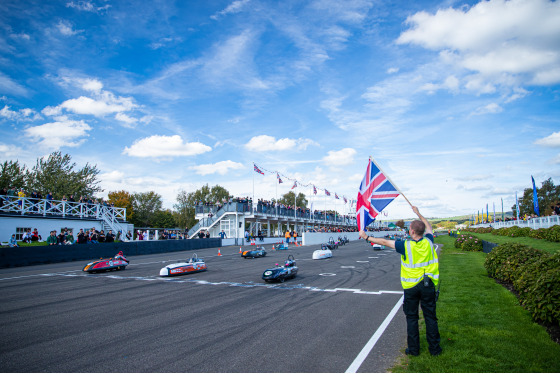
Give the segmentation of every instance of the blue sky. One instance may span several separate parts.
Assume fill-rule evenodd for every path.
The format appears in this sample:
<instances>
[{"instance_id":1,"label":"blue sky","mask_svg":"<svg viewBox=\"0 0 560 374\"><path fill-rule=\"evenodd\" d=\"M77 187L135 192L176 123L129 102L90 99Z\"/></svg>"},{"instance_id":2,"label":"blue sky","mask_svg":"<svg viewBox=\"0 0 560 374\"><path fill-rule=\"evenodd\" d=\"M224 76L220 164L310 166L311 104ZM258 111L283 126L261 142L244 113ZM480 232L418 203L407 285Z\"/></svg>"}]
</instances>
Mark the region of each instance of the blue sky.
<instances>
[{"instance_id":1,"label":"blue sky","mask_svg":"<svg viewBox=\"0 0 560 374\"><path fill-rule=\"evenodd\" d=\"M47 1L3 0L0 5L0 161L16 159L31 167L38 158L57 150L70 154L78 165L97 164L104 193L122 189L132 192L156 191L163 196L165 207L171 208L180 189L191 192L205 184L225 186L233 195L273 198L290 190L291 181L277 186L275 174L254 174L252 164L334 193L332 197L312 196L310 188L297 188L310 196L316 208L348 210L334 194L354 199L371 155L413 204L427 216L441 217L472 213L503 198L507 210L514 202L515 192L530 187L532 174L538 184L549 177L560 182L560 3L542 0L469 2L459 1L376 1L368 0L264 1L260 0L212 1ZM388 219L414 216L401 196L386 208Z\"/></svg>"}]
</instances>

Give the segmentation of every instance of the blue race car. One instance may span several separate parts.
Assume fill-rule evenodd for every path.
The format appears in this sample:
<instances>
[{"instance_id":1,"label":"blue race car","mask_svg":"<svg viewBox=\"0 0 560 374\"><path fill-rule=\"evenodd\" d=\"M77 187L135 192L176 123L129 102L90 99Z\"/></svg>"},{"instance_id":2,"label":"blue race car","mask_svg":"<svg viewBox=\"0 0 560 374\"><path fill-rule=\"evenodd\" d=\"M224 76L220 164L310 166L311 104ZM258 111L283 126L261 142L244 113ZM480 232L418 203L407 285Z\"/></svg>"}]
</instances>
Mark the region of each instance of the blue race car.
<instances>
[{"instance_id":1,"label":"blue race car","mask_svg":"<svg viewBox=\"0 0 560 374\"><path fill-rule=\"evenodd\" d=\"M264 247L258 246L256 248L249 250L244 251L240 254L244 258L251 258L262 257L266 256L267 253Z\"/></svg>"},{"instance_id":2,"label":"blue race car","mask_svg":"<svg viewBox=\"0 0 560 374\"><path fill-rule=\"evenodd\" d=\"M293 279L297 275L298 269L294 257L290 254L283 267L276 264L276 267L267 269L263 272L262 279L266 282L273 282L275 281L283 283L287 279Z\"/></svg>"}]
</instances>

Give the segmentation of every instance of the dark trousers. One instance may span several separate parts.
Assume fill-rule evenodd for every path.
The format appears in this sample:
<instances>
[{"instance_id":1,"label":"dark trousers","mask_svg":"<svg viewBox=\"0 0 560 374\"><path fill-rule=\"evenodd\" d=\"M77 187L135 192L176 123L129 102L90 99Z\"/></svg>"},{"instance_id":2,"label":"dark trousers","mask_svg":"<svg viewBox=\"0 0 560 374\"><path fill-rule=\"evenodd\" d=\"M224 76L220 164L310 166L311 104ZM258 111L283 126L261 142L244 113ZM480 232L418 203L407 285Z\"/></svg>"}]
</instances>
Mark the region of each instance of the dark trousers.
<instances>
[{"instance_id":1,"label":"dark trousers","mask_svg":"<svg viewBox=\"0 0 560 374\"><path fill-rule=\"evenodd\" d=\"M434 355L441 353L440 342L440 337L437 320L436 313L435 288L433 283L430 279L429 284L426 288L423 281L411 288L404 290L404 295L403 310L406 316L407 321L408 349L411 354L419 354L420 349L418 319L419 321L419 304L421 305L426 325L426 336L431 354Z\"/></svg>"}]
</instances>

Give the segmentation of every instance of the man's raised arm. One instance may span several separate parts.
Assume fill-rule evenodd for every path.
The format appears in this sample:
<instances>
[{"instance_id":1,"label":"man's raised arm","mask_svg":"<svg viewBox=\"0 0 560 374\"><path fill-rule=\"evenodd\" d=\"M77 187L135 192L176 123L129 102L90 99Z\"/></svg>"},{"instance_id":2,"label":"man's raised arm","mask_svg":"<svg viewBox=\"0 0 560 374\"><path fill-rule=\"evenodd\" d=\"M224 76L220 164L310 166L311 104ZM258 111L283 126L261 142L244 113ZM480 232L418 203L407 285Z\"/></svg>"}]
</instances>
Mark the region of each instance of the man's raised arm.
<instances>
[{"instance_id":1,"label":"man's raised arm","mask_svg":"<svg viewBox=\"0 0 560 374\"><path fill-rule=\"evenodd\" d=\"M412 206L412 209L414 212L425 225L426 228L425 229L424 235L429 234L433 234L432 226L431 225L427 220L426 218L421 215L417 207L416 206Z\"/></svg>"}]
</instances>

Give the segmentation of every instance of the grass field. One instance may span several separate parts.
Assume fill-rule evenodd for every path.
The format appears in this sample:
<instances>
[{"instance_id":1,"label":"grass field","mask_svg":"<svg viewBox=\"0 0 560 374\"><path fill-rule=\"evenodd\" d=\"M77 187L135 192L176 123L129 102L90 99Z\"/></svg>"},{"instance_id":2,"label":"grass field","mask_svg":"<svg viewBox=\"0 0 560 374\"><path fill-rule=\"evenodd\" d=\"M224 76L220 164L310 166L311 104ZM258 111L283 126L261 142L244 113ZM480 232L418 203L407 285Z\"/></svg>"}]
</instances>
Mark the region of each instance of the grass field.
<instances>
[{"instance_id":1,"label":"grass field","mask_svg":"<svg viewBox=\"0 0 560 374\"><path fill-rule=\"evenodd\" d=\"M402 361L392 368L392 372L560 372L560 346L552 341L544 328L532 321L529 313L520 306L515 296L488 276L483 266L486 254L478 252L458 252L453 246L454 238L447 236L440 236L435 241L444 245L440 258L441 293L437 308L443 354L434 358L428 352L423 319L421 323L421 355L416 357L403 357Z\"/></svg>"},{"instance_id":2,"label":"grass field","mask_svg":"<svg viewBox=\"0 0 560 374\"><path fill-rule=\"evenodd\" d=\"M511 237L488 234L484 234L472 233L481 239L486 241L495 243L500 244L513 242L523 244L538 249L552 253L560 252L560 243L555 242L551 242L544 240L525 237Z\"/></svg>"}]
</instances>

